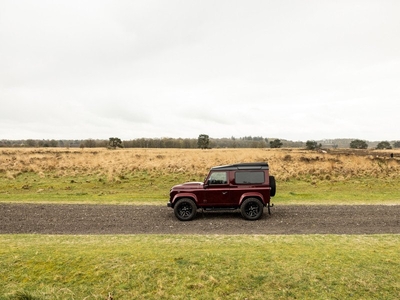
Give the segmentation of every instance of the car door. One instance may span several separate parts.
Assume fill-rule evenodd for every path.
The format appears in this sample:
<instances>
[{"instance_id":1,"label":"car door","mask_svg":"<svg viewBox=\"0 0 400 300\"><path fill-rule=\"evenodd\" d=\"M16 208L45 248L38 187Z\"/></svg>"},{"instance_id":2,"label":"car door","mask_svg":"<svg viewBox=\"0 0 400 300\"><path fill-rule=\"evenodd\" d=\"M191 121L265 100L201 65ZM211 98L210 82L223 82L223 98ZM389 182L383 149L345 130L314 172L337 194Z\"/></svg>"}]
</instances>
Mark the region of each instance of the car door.
<instances>
[{"instance_id":1,"label":"car door","mask_svg":"<svg viewBox=\"0 0 400 300\"><path fill-rule=\"evenodd\" d=\"M211 173L206 181L203 200L204 206L215 207L222 207L230 205L230 189L228 173L227 171L216 171Z\"/></svg>"}]
</instances>

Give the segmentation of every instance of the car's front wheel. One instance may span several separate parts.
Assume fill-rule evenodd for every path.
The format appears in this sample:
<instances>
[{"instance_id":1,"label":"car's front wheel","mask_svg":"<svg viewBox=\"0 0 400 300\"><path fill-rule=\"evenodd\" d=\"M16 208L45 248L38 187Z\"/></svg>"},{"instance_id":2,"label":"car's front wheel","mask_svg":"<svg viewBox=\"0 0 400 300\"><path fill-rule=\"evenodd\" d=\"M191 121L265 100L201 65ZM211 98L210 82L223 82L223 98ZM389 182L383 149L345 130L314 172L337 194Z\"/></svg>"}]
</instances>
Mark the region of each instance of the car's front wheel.
<instances>
[{"instance_id":1,"label":"car's front wheel","mask_svg":"<svg viewBox=\"0 0 400 300\"><path fill-rule=\"evenodd\" d=\"M174 211L175 215L179 220L184 221L189 221L193 219L196 215L197 211L197 207L193 200L192 200L188 198L183 198L178 200L174 206Z\"/></svg>"},{"instance_id":2,"label":"car's front wheel","mask_svg":"<svg viewBox=\"0 0 400 300\"><path fill-rule=\"evenodd\" d=\"M256 220L258 219L262 216L263 212L263 205L259 199L255 198L248 198L243 201L243 202L240 208L242 216L247 220Z\"/></svg>"}]
</instances>

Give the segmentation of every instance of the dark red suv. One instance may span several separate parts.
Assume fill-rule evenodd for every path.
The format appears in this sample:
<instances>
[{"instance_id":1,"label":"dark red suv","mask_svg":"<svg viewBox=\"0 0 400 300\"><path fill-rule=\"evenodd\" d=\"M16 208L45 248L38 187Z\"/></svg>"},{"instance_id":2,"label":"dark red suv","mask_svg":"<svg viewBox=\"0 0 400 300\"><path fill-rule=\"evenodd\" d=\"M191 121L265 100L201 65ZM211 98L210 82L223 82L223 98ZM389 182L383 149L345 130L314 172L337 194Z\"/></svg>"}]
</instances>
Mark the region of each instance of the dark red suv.
<instances>
[{"instance_id":1,"label":"dark red suv","mask_svg":"<svg viewBox=\"0 0 400 300\"><path fill-rule=\"evenodd\" d=\"M274 177L269 175L269 167L267 163L262 162L260 163L243 163L213 167L203 182L189 182L173 186L170 191L170 199L167 206L173 208L176 217L182 221L188 221L194 218L199 208L206 210L215 210L240 209L242 216L248 220L258 220L263 214L263 210L266 205L270 214L270 198L275 195L276 190L276 186Z\"/></svg>"}]
</instances>

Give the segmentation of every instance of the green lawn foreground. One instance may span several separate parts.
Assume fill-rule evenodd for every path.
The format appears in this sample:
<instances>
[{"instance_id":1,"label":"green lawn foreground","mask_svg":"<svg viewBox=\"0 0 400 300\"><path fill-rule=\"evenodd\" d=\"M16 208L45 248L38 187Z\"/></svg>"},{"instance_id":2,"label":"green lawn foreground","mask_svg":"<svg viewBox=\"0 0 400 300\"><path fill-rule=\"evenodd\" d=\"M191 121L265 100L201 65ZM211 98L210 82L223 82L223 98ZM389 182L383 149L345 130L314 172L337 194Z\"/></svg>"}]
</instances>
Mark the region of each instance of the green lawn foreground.
<instances>
[{"instance_id":1,"label":"green lawn foreground","mask_svg":"<svg viewBox=\"0 0 400 300\"><path fill-rule=\"evenodd\" d=\"M397 299L400 294L400 235L309 235L279 236L227 236L211 235L207 236L163 235L69 236L41 235L0 235L0 241L3 246L0 250L0 299L106 299L110 292L115 299L349 299Z\"/></svg>"}]
</instances>

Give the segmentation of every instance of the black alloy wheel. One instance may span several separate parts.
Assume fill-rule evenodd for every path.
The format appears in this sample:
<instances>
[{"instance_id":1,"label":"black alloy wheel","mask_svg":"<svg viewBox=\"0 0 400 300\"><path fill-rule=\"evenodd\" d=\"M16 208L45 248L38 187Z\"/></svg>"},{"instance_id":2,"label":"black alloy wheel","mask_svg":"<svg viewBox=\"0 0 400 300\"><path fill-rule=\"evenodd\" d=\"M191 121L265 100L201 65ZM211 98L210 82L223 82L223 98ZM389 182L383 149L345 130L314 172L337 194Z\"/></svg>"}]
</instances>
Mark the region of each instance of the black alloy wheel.
<instances>
[{"instance_id":1,"label":"black alloy wheel","mask_svg":"<svg viewBox=\"0 0 400 300\"><path fill-rule=\"evenodd\" d=\"M255 198L248 198L243 201L243 202L240 209L241 211L242 216L247 220L256 220L260 218L262 216L263 212L263 205L259 199Z\"/></svg>"},{"instance_id":2,"label":"black alloy wheel","mask_svg":"<svg viewBox=\"0 0 400 300\"><path fill-rule=\"evenodd\" d=\"M184 221L189 221L193 219L196 215L197 211L197 207L193 200L192 200L188 198L183 198L178 200L176 204L174 206L174 211L175 215L179 220Z\"/></svg>"}]
</instances>

